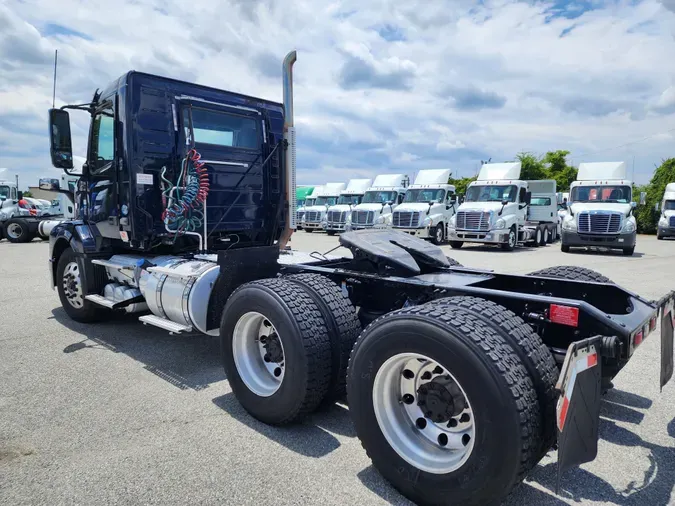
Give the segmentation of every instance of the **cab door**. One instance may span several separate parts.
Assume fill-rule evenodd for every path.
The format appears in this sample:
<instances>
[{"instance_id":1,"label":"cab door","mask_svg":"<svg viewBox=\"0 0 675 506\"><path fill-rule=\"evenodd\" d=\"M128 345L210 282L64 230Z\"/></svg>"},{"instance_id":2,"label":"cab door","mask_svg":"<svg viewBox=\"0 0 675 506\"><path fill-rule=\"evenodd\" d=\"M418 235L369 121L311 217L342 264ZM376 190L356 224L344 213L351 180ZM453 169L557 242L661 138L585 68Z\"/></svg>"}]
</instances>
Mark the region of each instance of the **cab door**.
<instances>
[{"instance_id":1,"label":"cab door","mask_svg":"<svg viewBox=\"0 0 675 506\"><path fill-rule=\"evenodd\" d=\"M120 239L117 178L118 161L115 155L117 146L116 133L115 95L99 100L99 107L95 110L91 124L87 161L80 184L80 209L82 209L83 219L97 228L102 237Z\"/></svg>"}]
</instances>

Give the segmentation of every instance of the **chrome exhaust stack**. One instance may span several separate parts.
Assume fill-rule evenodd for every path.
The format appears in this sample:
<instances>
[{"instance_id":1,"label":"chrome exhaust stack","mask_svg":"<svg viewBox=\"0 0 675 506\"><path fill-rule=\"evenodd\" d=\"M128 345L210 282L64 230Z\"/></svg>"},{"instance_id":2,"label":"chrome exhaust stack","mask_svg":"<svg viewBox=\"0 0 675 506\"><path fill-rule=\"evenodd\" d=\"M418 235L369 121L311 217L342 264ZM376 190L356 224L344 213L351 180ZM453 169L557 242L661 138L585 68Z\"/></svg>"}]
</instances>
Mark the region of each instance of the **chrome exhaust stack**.
<instances>
[{"instance_id":1,"label":"chrome exhaust stack","mask_svg":"<svg viewBox=\"0 0 675 506\"><path fill-rule=\"evenodd\" d=\"M297 54L295 50L288 53L283 61L282 68L283 90L284 123L283 136L286 144L285 157L285 167L286 171L285 178L286 196L287 208L285 214L285 227L279 239L279 247L282 251L285 247L297 225L296 221L297 215L296 174L296 141L294 125L293 98L293 81L292 68L297 58Z\"/></svg>"}]
</instances>

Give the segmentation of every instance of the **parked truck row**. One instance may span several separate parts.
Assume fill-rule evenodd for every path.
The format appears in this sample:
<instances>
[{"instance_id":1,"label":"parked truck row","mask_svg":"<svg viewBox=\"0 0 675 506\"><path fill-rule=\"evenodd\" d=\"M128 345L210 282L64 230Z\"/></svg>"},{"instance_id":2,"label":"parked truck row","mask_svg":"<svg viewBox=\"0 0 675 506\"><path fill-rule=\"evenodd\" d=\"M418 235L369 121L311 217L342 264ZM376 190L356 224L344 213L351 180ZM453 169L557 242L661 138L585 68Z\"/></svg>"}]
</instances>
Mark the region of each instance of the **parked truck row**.
<instances>
[{"instance_id":1,"label":"parked truck row","mask_svg":"<svg viewBox=\"0 0 675 506\"><path fill-rule=\"evenodd\" d=\"M515 177L505 180L490 167L474 189L463 218L443 173L427 172L407 189L402 174L379 175L365 191L345 184L305 195L305 224L327 222L331 205L352 206L339 240L352 256L316 258L286 247L297 224L296 155L291 72L297 54L291 51L283 61L283 104L145 73L129 72L94 94L91 102L49 110L52 165L70 172L73 167L69 109L89 115L91 123L87 161L76 192L77 218L59 223L51 230L49 253L50 279L68 317L91 325L118 312L137 314L140 322L178 334L197 330L220 339L223 366L235 397L252 416L268 424L294 423L328 402L346 397L354 427L375 468L407 497L420 504L484 504L500 502L552 448L558 447L558 473L596 457L601 394L660 323L662 346L660 385L665 385L673 375L673 291L656 301L646 300L588 269L560 266L519 276L461 266L423 238L439 239L438 228L458 234L473 224L473 214L484 222L510 244L531 239L547 220L527 213L536 189L517 180L515 167L507 168ZM341 195L355 198L338 204ZM487 239L455 236L455 240Z\"/></svg>"}]
</instances>

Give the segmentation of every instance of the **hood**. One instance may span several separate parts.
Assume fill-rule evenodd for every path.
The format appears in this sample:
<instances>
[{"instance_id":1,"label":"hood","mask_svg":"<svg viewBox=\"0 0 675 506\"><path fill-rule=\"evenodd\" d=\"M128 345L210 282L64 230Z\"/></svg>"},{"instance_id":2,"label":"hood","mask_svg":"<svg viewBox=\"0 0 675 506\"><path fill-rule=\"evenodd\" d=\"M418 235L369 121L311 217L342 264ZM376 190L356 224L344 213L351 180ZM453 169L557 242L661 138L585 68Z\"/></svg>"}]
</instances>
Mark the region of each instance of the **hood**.
<instances>
[{"instance_id":1,"label":"hood","mask_svg":"<svg viewBox=\"0 0 675 506\"><path fill-rule=\"evenodd\" d=\"M502 202L465 202L459 206L457 212L466 211L494 211L495 213L499 212L502 208ZM509 206L511 203L505 207L505 211Z\"/></svg>"},{"instance_id":2,"label":"hood","mask_svg":"<svg viewBox=\"0 0 675 506\"><path fill-rule=\"evenodd\" d=\"M322 205L318 205L317 207L316 205L314 206L305 207L304 210L305 212L310 211L316 211L325 212L327 209L327 207Z\"/></svg>"},{"instance_id":3,"label":"hood","mask_svg":"<svg viewBox=\"0 0 675 506\"><path fill-rule=\"evenodd\" d=\"M343 212L351 210L355 208L355 206L350 207L348 204L337 204L333 206L331 206L328 210L328 211L341 212Z\"/></svg>"},{"instance_id":4,"label":"hood","mask_svg":"<svg viewBox=\"0 0 675 506\"><path fill-rule=\"evenodd\" d=\"M629 212L631 208L630 204L614 203L593 203L590 202L586 203L574 203L570 206L575 216L578 212L589 211L612 211L621 213L625 215Z\"/></svg>"},{"instance_id":5,"label":"hood","mask_svg":"<svg viewBox=\"0 0 675 506\"><path fill-rule=\"evenodd\" d=\"M375 211L379 212L382 208L382 204L378 203L362 203L357 206L353 207L352 210L367 211ZM386 205L383 207L388 210L390 206Z\"/></svg>"},{"instance_id":6,"label":"hood","mask_svg":"<svg viewBox=\"0 0 675 506\"><path fill-rule=\"evenodd\" d=\"M405 203L405 202L396 207L396 211L409 212L422 212L426 213L430 208L429 204L421 202L419 203ZM434 203L431 207L431 209L438 206L445 206L439 203Z\"/></svg>"},{"instance_id":7,"label":"hood","mask_svg":"<svg viewBox=\"0 0 675 506\"><path fill-rule=\"evenodd\" d=\"M670 217L675 216L675 210L667 210L662 213L665 216L669 218Z\"/></svg>"}]
</instances>

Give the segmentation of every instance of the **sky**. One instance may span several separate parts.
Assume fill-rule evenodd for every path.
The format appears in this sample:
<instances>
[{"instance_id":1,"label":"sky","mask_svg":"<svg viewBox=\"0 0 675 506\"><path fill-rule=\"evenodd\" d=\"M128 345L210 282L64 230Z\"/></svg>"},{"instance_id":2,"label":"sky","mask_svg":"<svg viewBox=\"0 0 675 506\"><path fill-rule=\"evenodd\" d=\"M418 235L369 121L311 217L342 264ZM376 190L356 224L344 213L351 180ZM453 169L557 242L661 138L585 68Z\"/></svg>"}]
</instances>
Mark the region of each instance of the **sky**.
<instances>
[{"instance_id":1,"label":"sky","mask_svg":"<svg viewBox=\"0 0 675 506\"><path fill-rule=\"evenodd\" d=\"M130 69L144 71L274 100L281 101L281 61L288 50L299 51L294 71L299 184L317 184L399 171L412 176L421 169L450 168L455 176L474 176L482 160L507 161L523 150L543 155L548 150L567 149L572 164L588 161L625 161L637 182L647 182L659 161L675 155L675 0L562 1L368 0L203 0L199 2L175 2L168 0L59 0L1 0L0 9L0 178L20 174L21 187L36 184L39 177L59 177L59 171L50 166L47 132L47 110L51 106L54 50L59 52L56 104L89 102L94 92ZM73 111L71 118L75 154L84 154L88 129L87 113Z\"/></svg>"}]
</instances>

